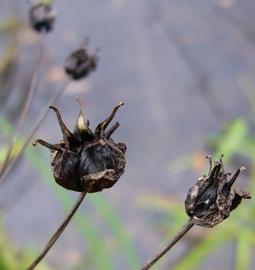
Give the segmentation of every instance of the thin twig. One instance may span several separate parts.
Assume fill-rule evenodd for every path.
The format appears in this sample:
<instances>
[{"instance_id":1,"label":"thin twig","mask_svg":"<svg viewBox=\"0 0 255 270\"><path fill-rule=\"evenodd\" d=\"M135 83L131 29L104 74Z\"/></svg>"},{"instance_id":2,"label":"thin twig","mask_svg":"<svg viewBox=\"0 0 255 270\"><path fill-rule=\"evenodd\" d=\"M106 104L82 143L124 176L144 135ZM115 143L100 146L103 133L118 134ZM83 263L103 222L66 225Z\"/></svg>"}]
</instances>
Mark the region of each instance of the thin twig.
<instances>
[{"instance_id":1,"label":"thin twig","mask_svg":"<svg viewBox=\"0 0 255 270\"><path fill-rule=\"evenodd\" d=\"M64 230L72 218L75 213L78 209L86 195L86 192L83 192L79 197L71 210L64 220L61 225L52 236L48 242L45 247L42 251L38 256L31 264L27 269L27 270L31 270L35 268L46 255L51 248L57 240Z\"/></svg>"},{"instance_id":2,"label":"thin twig","mask_svg":"<svg viewBox=\"0 0 255 270\"><path fill-rule=\"evenodd\" d=\"M65 87L60 88L58 92L48 103L45 109L34 125L30 133L26 139L19 152L16 156L8 165L4 172L0 178L0 185L3 183L11 170L16 163L19 158L24 151L27 146L31 140L37 130L40 126L43 121L46 117L49 110L49 106L53 105L63 93L71 82L69 79L68 82L63 86Z\"/></svg>"},{"instance_id":3,"label":"thin twig","mask_svg":"<svg viewBox=\"0 0 255 270\"><path fill-rule=\"evenodd\" d=\"M183 237L193 226L194 225L194 221L191 219L189 219L186 223L181 229L167 245L162 249L146 263L142 266L141 270L146 270L150 268L164 255Z\"/></svg>"},{"instance_id":4,"label":"thin twig","mask_svg":"<svg viewBox=\"0 0 255 270\"><path fill-rule=\"evenodd\" d=\"M38 68L34 70L30 83L28 92L26 100L21 112L19 118L15 134L14 135L9 143L7 153L4 161L0 171L0 176L3 174L9 162L13 148L17 140L24 123L28 110L32 102L37 85L38 77L37 75L41 65L42 59L43 61L44 51L44 47L42 47L41 50L38 60Z\"/></svg>"}]
</instances>

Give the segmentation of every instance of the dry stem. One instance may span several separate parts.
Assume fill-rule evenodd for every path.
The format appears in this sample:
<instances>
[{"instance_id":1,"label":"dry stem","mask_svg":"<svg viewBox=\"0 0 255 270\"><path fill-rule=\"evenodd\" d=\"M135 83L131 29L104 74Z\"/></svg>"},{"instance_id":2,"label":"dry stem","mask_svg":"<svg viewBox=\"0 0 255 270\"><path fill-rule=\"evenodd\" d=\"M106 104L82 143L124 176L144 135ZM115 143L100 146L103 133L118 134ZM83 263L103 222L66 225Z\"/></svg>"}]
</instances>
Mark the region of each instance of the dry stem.
<instances>
[{"instance_id":1,"label":"dry stem","mask_svg":"<svg viewBox=\"0 0 255 270\"><path fill-rule=\"evenodd\" d=\"M154 256L145 263L140 270L146 270L150 268L164 255L183 237L189 230L193 227L194 223L192 219L189 219L186 223L181 229L167 245L162 249Z\"/></svg>"},{"instance_id":2,"label":"dry stem","mask_svg":"<svg viewBox=\"0 0 255 270\"><path fill-rule=\"evenodd\" d=\"M84 193L81 193L75 204L60 226L52 236L48 242L45 247L42 251L38 256L31 264L27 269L27 270L31 270L35 268L46 255L51 248L57 240L64 230L70 221L82 202L86 195L86 192L82 192Z\"/></svg>"},{"instance_id":3,"label":"dry stem","mask_svg":"<svg viewBox=\"0 0 255 270\"><path fill-rule=\"evenodd\" d=\"M34 70L30 83L29 89L27 94L27 98L20 114L17 126L17 128L13 137L9 143L8 149L2 166L0 172L0 176L2 175L7 167L11 157L11 152L13 151L13 147L15 144L17 140L24 123L28 110L32 102L36 88L37 88L38 74L37 74L40 69L41 64L44 57L44 49L42 46L41 51L38 60L38 68Z\"/></svg>"},{"instance_id":4,"label":"dry stem","mask_svg":"<svg viewBox=\"0 0 255 270\"><path fill-rule=\"evenodd\" d=\"M23 144L19 152L16 156L8 165L3 173L0 178L0 185L4 182L7 176L21 155L22 154L34 135L37 130L38 129L45 118L46 117L49 110L49 106L50 106L56 102L60 96L61 96L68 86L70 82L70 80L68 80L68 82L63 86L65 87L60 88L56 95L49 101L46 108L40 116L36 123L34 125L30 133Z\"/></svg>"}]
</instances>

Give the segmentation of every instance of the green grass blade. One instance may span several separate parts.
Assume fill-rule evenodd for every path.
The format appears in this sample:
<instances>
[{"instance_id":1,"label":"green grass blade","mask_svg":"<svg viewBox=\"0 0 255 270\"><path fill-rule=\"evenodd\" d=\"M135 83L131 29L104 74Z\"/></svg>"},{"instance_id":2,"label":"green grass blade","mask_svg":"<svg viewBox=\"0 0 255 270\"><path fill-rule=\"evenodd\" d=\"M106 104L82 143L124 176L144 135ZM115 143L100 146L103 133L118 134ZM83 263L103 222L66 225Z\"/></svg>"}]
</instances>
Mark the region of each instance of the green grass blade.
<instances>
[{"instance_id":1,"label":"green grass blade","mask_svg":"<svg viewBox=\"0 0 255 270\"><path fill-rule=\"evenodd\" d=\"M175 266L173 270L186 270L197 269L199 265L210 252L216 248L222 243L225 243L228 239L230 235L230 234L227 229L223 229L222 227L218 229L217 230L217 231L212 232L206 239L202 241L196 246Z\"/></svg>"},{"instance_id":2,"label":"green grass blade","mask_svg":"<svg viewBox=\"0 0 255 270\"><path fill-rule=\"evenodd\" d=\"M105 224L107 224L114 234L116 238L117 243L119 247L123 252L124 257L125 256L128 266L129 264L129 269L138 269L139 265L140 265L140 261L135 250L136 250L133 244L130 240L127 234L123 231L123 227L119 220L113 212L109 206L109 204L103 199L101 195L97 194L95 194L90 200L93 204L93 205L104 219Z\"/></svg>"},{"instance_id":3,"label":"green grass blade","mask_svg":"<svg viewBox=\"0 0 255 270\"><path fill-rule=\"evenodd\" d=\"M246 270L250 269L249 266L251 265L252 249L251 243L253 235L253 234L250 229L244 228L243 228L241 234L240 232L237 236L236 243L236 254L235 259L236 257L235 266L235 270Z\"/></svg>"},{"instance_id":4,"label":"green grass blade","mask_svg":"<svg viewBox=\"0 0 255 270\"><path fill-rule=\"evenodd\" d=\"M243 119L239 118L233 121L225 127L225 131L221 134L216 139L213 144L216 148L217 149L215 155L217 157L218 157L222 154L224 154L224 162L227 163L232 155L237 152L240 147L241 144L245 139L247 135L248 131L247 122Z\"/></svg>"}]
</instances>

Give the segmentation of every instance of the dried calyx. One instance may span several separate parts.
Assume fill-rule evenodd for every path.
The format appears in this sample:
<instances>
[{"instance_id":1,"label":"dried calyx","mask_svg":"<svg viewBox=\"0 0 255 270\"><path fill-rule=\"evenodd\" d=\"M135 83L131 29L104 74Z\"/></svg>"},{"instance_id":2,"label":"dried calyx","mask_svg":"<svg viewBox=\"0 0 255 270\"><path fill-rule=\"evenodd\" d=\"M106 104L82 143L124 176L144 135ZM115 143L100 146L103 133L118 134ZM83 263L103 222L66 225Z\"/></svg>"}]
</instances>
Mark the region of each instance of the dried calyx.
<instances>
[{"instance_id":1,"label":"dried calyx","mask_svg":"<svg viewBox=\"0 0 255 270\"><path fill-rule=\"evenodd\" d=\"M54 177L57 183L67 189L83 192L97 192L113 186L124 172L125 164L125 159L126 145L123 143L115 143L111 136L119 126L119 123L117 122L108 128L118 109L124 102L120 102L113 110L109 117L98 125L94 132L89 128L89 122L84 116L81 109L75 126L74 132L69 131L62 120L61 115L56 107L49 107L55 111L63 135L63 139L57 144L51 144L40 139L34 142L34 146L38 143L50 149L52 153L52 161L51 163Z\"/></svg>"},{"instance_id":2,"label":"dried calyx","mask_svg":"<svg viewBox=\"0 0 255 270\"><path fill-rule=\"evenodd\" d=\"M87 77L90 73L96 69L98 60L97 49L95 53L91 54L89 54L87 49L89 41L86 39L83 45L79 48L73 52L68 57L66 60L65 65L65 70L68 75L74 80L78 80Z\"/></svg>"},{"instance_id":3,"label":"dried calyx","mask_svg":"<svg viewBox=\"0 0 255 270\"><path fill-rule=\"evenodd\" d=\"M234 175L230 177L231 173L225 173L223 165L222 156L219 161L216 161L214 166L212 169L212 162L211 157L207 157L210 161L210 168L208 176L203 176L198 179L196 183L189 191L187 197L185 201L185 208L186 212L193 220L195 224L206 227L212 227L216 225L221 222L229 216L231 211L233 210L241 203L242 199L250 199L251 197L249 193L242 191L234 189L233 185L235 181L238 177L241 171L245 169L244 167L239 168Z\"/></svg>"},{"instance_id":4,"label":"dried calyx","mask_svg":"<svg viewBox=\"0 0 255 270\"><path fill-rule=\"evenodd\" d=\"M42 3L33 4L29 12L30 23L33 29L38 32L48 32L52 30L55 20L56 16L56 12L52 9L52 7L50 3L44 3L40 2Z\"/></svg>"}]
</instances>

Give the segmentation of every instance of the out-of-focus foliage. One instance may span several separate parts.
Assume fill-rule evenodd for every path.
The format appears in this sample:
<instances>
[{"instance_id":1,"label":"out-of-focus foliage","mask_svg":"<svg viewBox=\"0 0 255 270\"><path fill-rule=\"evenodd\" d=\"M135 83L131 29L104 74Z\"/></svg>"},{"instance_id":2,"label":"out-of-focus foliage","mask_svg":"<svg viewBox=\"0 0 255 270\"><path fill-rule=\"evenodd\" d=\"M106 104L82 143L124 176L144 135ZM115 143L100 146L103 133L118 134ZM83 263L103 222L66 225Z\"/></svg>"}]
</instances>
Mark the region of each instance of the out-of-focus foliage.
<instances>
[{"instance_id":1,"label":"out-of-focus foliage","mask_svg":"<svg viewBox=\"0 0 255 270\"><path fill-rule=\"evenodd\" d=\"M22 146L22 142L19 140L18 139L14 145L13 144L12 150L10 156L11 159L16 157L20 150ZM8 151L8 146L6 145L2 145L0 149L0 164L4 161Z\"/></svg>"},{"instance_id":2,"label":"out-of-focus foliage","mask_svg":"<svg viewBox=\"0 0 255 270\"><path fill-rule=\"evenodd\" d=\"M1 40L0 47L0 85L1 89L0 94L0 104L2 105L10 95L13 89L8 90L8 84L9 86L15 68L17 53L18 46L17 41L17 34L18 26L17 19L13 17L8 17L0 21L0 36Z\"/></svg>"},{"instance_id":3,"label":"out-of-focus foliage","mask_svg":"<svg viewBox=\"0 0 255 270\"><path fill-rule=\"evenodd\" d=\"M13 17L9 18L8 18L4 20L0 21L0 32L8 32L16 29L17 25L17 22L15 18Z\"/></svg>"},{"instance_id":4,"label":"out-of-focus foliage","mask_svg":"<svg viewBox=\"0 0 255 270\"><path fill-rule=\"evenodd\" d=\"M248 136L248 130L247 123L244 119L240 118L233 120L232 122L227 124L219 135L210 143L215 150L215 152L214 156L219 157L223 152L224 154L224 160L227 164L228 163L233 155L242 152L243 145L246 140Z\"/></svg>"},{"instance_id":5,"label":"out-of-focus foliage","mask_svg":"<svg viewBox=\"0 0 255 270\"><path fill-rule=\"evenodd\" d=\"M0 256L0 269L3 270L15 270L26 269L27 266L34 256L34 253L28 250L23 251L25 250L20 251L13 247L10 243L10 241L7 236L6 233L3 228L2 224L0 224L0 251L1 249ZM50 270L54 268L50 268L44 263L43 263L38 266L37 270Z\"/></svg>"}]
</instances>

